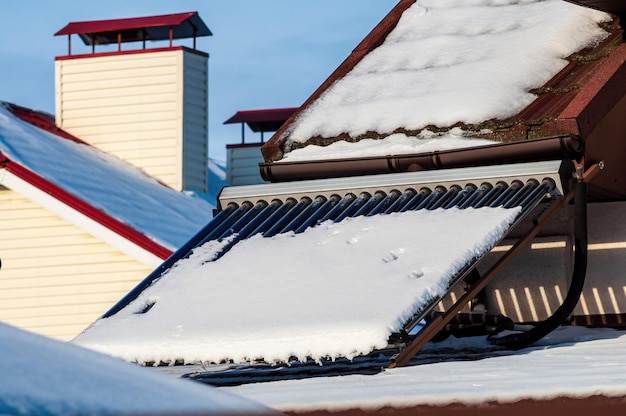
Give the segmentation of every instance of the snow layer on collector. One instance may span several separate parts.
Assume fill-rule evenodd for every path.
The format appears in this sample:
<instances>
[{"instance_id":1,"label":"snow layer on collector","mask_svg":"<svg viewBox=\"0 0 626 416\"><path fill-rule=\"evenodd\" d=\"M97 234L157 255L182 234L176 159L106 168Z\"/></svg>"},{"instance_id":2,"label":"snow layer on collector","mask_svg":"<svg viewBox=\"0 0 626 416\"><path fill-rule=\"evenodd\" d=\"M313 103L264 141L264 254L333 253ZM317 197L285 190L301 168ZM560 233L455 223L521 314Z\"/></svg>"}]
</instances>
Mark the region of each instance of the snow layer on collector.
<instances>
[{"instance_id":1,"label":"snow layer on collector","mask_svg":"<svg viewBox=\"0 0 626 416\"><path fill-rule=\"evenodd\" d=\"M295 356L301 359L346 356L368 353L374 349L386 347L389 336L402 328L403 324L427 302L445 294L450 280L462 267L491 248L504 235L520 209L486 208L461 210L453 208L351 218L338 223L327 222L299 234L285 233L268 239L258 235L239 243L217 262L210 261L224 243L210 242L196 249L189 258L178 262L170 271L121 311L111 317L99 320L74 340L77 344L132 361L151 362L182 360L188 363L213 362L229 359L240 362L262 358L268 361L285 361ZM141 313L149 305L153 305L147 312Z\"/></svg>"},{"instance_id":2,"label":"snow layer on collector","mask_svg":"<svg viewBox=\"0 0 626 416\"><path fill-rule=\"evenodd\" d=\"M493 119L503 119L514 116L536 98L529 90L542 86L567 65L566 57L602 40L608 34L597 25L610 19L610 15L557 0L419 0L404 12L398 24L381 46L372 51L343 78L336 82L302 113L288 132L287 152L292 142L304 142L314 136L335 137L343 133L356 137L370 131L388 135L397 129L420 130L430 125L448 127L460 122L471 124Z\"/></svg>"},{"instance_id":3,"label":"snow layer on collector","mask_svg":"<svg viewBox=\"0 0 626 416\"><path fill-rule=\"evenodd\" d=\"M213 206L203 199L168 188L135 167L115 157L90 146L81 144L53 135L17 118L0 103L0 151L11 160L38 175L112 217L142 233L172 251L182 245L212 218Z\"/></svg>"}]
</instances>

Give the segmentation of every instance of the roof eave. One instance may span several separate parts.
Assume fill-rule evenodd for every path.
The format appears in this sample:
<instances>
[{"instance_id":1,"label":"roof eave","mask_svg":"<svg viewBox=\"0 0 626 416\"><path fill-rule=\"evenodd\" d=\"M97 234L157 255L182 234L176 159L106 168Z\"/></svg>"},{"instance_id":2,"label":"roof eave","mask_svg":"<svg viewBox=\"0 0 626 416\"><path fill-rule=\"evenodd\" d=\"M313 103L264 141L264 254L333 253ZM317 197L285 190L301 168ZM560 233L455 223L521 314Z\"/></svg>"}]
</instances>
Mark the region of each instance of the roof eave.
<instances>
[{"instance_id":1,"label":"roof eave","mask_svg":"<svg viewBox=\"0 0 626 416\"><path fill-rule=\"evenodd\" d=\"M141 233L66 191L42 177L14 162L0 152L0 170L4 171L0 178L0 184L28 197L53 212L103 240L144 264L153 267L159 264L169 256L172 252ZM68 211L72 215L67 215Z\"/></svg>"}]
</instances>

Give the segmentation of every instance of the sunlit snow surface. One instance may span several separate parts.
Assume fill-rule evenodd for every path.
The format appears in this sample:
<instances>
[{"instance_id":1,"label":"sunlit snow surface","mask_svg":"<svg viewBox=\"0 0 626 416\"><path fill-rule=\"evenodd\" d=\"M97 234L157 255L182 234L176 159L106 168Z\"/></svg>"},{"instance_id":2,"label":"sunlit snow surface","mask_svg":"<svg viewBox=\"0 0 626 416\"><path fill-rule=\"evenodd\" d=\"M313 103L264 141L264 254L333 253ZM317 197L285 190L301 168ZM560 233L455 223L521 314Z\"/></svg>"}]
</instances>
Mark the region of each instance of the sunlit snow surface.
<instances>
[{"instance_id":1,"label":"sunlit snow surface","mask_svg":"<svg viewBox=\"0 0 626 416\"><path fill-rule=\"evenodd\" d=\"M461 122L468 124L512 117L537 97L528 91L543 85L567 65L566 57L603 39L608 34L597 25L610 19L609 15L559 0L419 0L404 12L398 24L381 46L372 51L345 76L330 87L301 114L287 133L287 151L292 142L304 142L314 136L335 137L345 132L355 138L370 131L389 135L399 128L420 131L428 126L449 127Z\"/></svg>"},{"instance_id":2,"label":"sunlit snow surface","mask_svg":"<svg viewBox=\"0 0 626 416\"><path fill-rule=\"evenodd\" d=\"M418 137L412 137L405 134L394 134L382 139L364 139L354 143L343 141L338 141L326 146L311 145L286 153L284 157L276 163L289 162L323 160L347 158L361 158L365 157L424 153L489 145L497 143L490 140L466 137L461 129L456 128L444 134L437 134L427 131L422 131Z\"/></svg>"},{"instance_id":3,"label":"sunlit snow surface","mask_svg":"<svg viewBox=\"0 0 626 416\"><path fill-rule=\"evenodd\" d=\"M211 219L213 206L205 200L164 186L138 169L114 156L87 145L80 144L51 134L21 120L8 111L0 101L0 151L12 161L33 172L78 198L152 239L172 251L183 244Z\"/></svg>"},{"instance_id":4,"label":"sunlit snow surface","mask_svg":"<svg viewBox=\"0 0 626 416\"><path fill-rule=\"evenodd\" d=\"M452 210L418 211L346 219L339 223L326 222L297 235L289 233L270 238L257 236L241 242L217 262L209 262L221 243L210 242L195 250L190 258L178 262L172 270L120 312L109 318L99 320L73 342L132 361L142 362L183 360L187 362L218 362L224 359L232 359L237 362L260 358L270 361L282 361L294 356L301 359L345 356L349 357L386 346L390 334L400 329L407 319L434 297L444 295L451 277L469 262L491 248L504 234L520 209L489 208ZM143 314L139 313L150 303L154 306Z\"/></svg>"},{"instance_id":5,"label":"sunlit snow surface","mask_svg":"<svg viewBox=\"0 0 626 416\"><path fill-rule=\"evenodd\" d=\"M239 414L272 413L269 409L250 400L241 398L233 394L154 372L138 366L69 344L45 338L0 323L0 415L118 415Z\"/></svg>"},{"instance_id":6,"label":"sunlit snow surface","mask_svg":"<svg viewBox=\"0 0 626 416\"><path fill-rule=\"evenodd\" d=\"M548 400L560 397L578 398L598 395L622 397L626 396L626 333L609 329L591 329L576 327L561 327L533 346L519 351L504 351L488 354L481 353L492 349L484 337L450 339L442 343L428 344L421 353L440 357L442 362L393 369L374 375L356 375L279 381L244 385L226 389L283 411L328 410L342 410L356 408L372 410L388 407L399 408L426 405L509 403L527 399ZM472 354L476 358L467 360Z\"/></svg>"}]
</instances>

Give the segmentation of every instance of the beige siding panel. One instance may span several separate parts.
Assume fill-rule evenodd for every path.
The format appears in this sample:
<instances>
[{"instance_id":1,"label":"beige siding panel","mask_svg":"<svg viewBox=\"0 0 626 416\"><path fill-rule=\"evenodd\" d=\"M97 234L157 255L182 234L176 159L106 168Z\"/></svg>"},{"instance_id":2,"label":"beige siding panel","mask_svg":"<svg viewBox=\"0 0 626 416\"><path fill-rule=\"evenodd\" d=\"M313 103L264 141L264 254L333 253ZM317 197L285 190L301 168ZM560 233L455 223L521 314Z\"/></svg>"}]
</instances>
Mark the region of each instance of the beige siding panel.
<instances>
[{"instance_id":1,"label":"beige siding panel","mask_svg":"<svg viewBox=\"0 0 626 416\"><path fill-rule=\"evenodd\" d=\"M208 147L207 131L208 127L208 69L207 58L182 50L102 56L56 61L55 68L57 123L63 128L82 139L135 165L175 189L193 189L206 191ZM172 139L165 147L164 138Z\"/></svg>"},{"instance_id":2,"label":"beige siding panel","mask_svg":"<svg viewBox=\"0 0 626 416\"><path fill-rule=\"evenodd\" d=\"M78 228L10 190L0 191L0 254L2 261L0 272L0 321L48 336L66 340L71 339L113 305L149 273L150 269Z\"/></svg>"},{"instance_id":3,"label":"beige siding panel","mask_svg":"<svg viewBox=\"0 0 626 416\"><path fill-rule=\"evenodd\" d=\"M65 129L90 143L131 163L175 189L181 189L180 146L180 109L181 104L179 75L182 71L180 64L181 51L169 51L92 57L57 61L57 83L61 89L57 94L58 107L62 112L57 114L57 122Z\"/></svg>"},{"instance_id":4,"label":"beige siding panel","mask_svg":"<svg viewBox=\"0 0 626 416\"><path fill-rule=\"evenodd\" d=\"M92 108L78 107L75 109L65 109L64 112L65 116L71 118L82 118L105 117L115 117L116 119L121 116L125 116L132 112L142 115L158 114L163 115L168 118L172 118L171 112L174 108L171 103L165 102L151 102L150 111L147 106L139 106L137 109L135 105L121 104L108 106L102 109Z\"/></svg>"},{"instance_id":5,"label":"beige siding panel","mask_svg":"<svg viewBox=\"0 0 626 416\"><path fill-rule=\"evenodd\" d=\"M117 71L136 68L151 68L176 65L176 61L179 51L169 51L165 52L143 53L132 54L101 56L87 57L83 58L55 61L63 64L63 74L76 74L94 72L100 72Z\"/></svg>"},{"instance_id":6,"label":"beige siding panel","mask_svg":"<svg viewBox=\"0 0 626 416\"><path fill-rule=\"evenodd\" d=\"M84 72L64 73L62 81L68 83L75 85L83 83L98 81L128 80L128 79L149 77L158 76L167 76L169 77L176 76L176 64L169 65L159 65L147 67L129 67L104 71L100 70L92 72Z\"/></svg>"},{"instance_id":7,"label":"beige siding panel","mask_svg":"<svg viewBox=\"0 0 626 416\"><path fill-rule=\"evenodd\" d=\"M165 121L155 121L147 124L133 123L124 124L116 122L107 125L93 126L84 125L76 128L75 130L88 134L91 130L102 136L108 134L123 134L130 137L136 133L141 133L146 131L152 131L157 132L162 129L171 129L173 124L172 120L167 120ZM73 123L67 123L71 125ZM78 136L82 138L84 136Z\"/></svg>"},{"instance_id":8,"label":"beige siding panel","mask_svg":"<svg viewBox=\"0 0 626 416\"><path fill-rule=\"evenodd\" d=\"M119 97L95 97L94 95L86 93L74 94L67 94L64 104L64 113L70 117L72 116L71 110L86 110L90 109L95 111L99 110L108 113L115 111L121 108L127 111L137 106L141 108L135 108L136 111L149 111L143 107L147 104L155 105L160 104L172 105L171 103L176 97L176 90L170 92L154 93L129 96L125 97L124 102L120 103ZM84 99L87 97L90 98L88 102ZM68 98L73 96L73 100Z\"/></svg>"},{"instance_id":9,"label":"beige siding panel","mask_svg":"<svg viewBox=\"0 0 626 416\"><path fill-rule=\"evenodd\" d=\"M104 143L108 142L113 143L119 143L120 145L135 146L134 141L139 142L136 149L146 148L148 143L140 143L143 141L147 142L158 147L170 147L176 144L176 140L172 136L172 130L164 129L165 130L153 131L143 131L132 134L132 140L129 140L129 135L124 133L112 134L94 134L93 137L96 137L100 142Z\"/></svg>"},{"instance_id":10,"label":"beige siding panel","mask_svg":"<svg viewBox=\"0 0 626 416\"><path fill-rule=\"evenodd\" d=\"M119 128L132 126L136 130L143 129L146 124L150 125L154 124L163 125L166 123L176 123L176 118L172 116L172 111L155 110L153 111L136 113L134 114L125 114L113 115L107 114L88 116L80 116L74 117L71 123L67 123L74 128L79 128L84 127L91 128L95 128L99 127L112 130L115 125L119 132Z\"/></svg>"},{"instance_id":11,"label":"beige siding panel","mask_svg":"<svg viewBox=\"0 0 626 416\"><path fill-rule=\"evenodd\" d=\"M149 98L170 94L175 96L178 91L176 85L161 85L157 90L152 86L136 86L132 88L113 88L97 90L83 91L67 92L63 93L63 98L73 106L77 106L83 103L87 106L99 99L108 99L113 98L117 99L117 103L131 103L135 100L143 100L139 97L146 97L145 99L149 101Z\"/></svg>"},{"instance_id":12,"label":"beige siding panel","mask_svg":"<svg viewBox=\"0 0 626 416\"><path fill-rule=\"evenodd\" d=\"M84 82L79 82L67 83L65 86L65 92L92 91L114 89L119 89L141 87L153 87L158 91L160 86L170 84L176 80L175 76L171 75L146 75L139 77L128 78L113 80L92 80Z\"/></svg>"}]
</instances>

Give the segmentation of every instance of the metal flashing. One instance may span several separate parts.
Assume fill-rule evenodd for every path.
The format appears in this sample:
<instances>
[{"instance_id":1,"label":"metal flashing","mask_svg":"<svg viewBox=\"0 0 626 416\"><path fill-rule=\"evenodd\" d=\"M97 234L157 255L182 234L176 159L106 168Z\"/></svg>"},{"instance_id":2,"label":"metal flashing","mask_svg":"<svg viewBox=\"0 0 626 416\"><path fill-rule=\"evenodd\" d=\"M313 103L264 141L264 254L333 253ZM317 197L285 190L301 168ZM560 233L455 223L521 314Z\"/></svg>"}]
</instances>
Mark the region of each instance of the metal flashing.
<instances>
[{"instance_id":1,"label":"metal flashing","mask_svg":"<svg viewBox=\"0 0 626 416\"><path fill-rule=\"evenodd\" d=\"M564 193L562 181L559 175L564 164L561 160L493 166L484 166L428 171L398 173L383 175L360 176L356 177L298 181L282 183L264 184L224 188L218 197L218 206L223 209L232 203L239 205L246 203L256 204L260 200L271 201L275 199L283 201L289 198L298 200L306 196L313 197L322 196L327 198L336 195L343 195L349 193L358 194L362 192L374 193L380 191L387 193L392 191L412 187L430 187L473 184L478 187L484 183L494 184L498 182L516 179L524 182L532 178L549 178L554 181L560 193Z\"/></svg>"}]
</instances>

